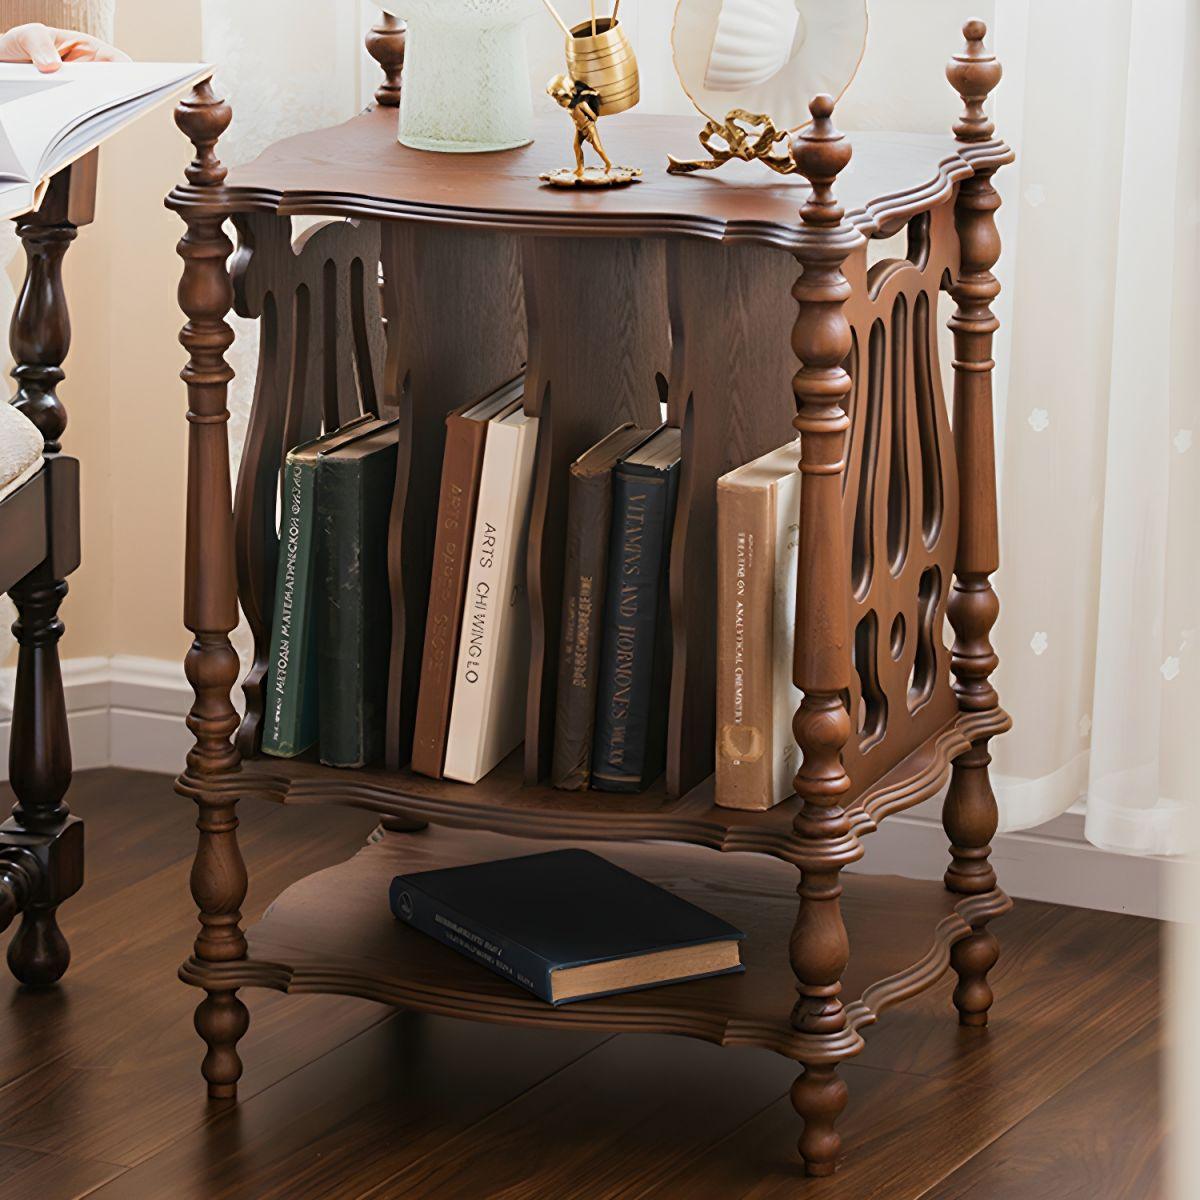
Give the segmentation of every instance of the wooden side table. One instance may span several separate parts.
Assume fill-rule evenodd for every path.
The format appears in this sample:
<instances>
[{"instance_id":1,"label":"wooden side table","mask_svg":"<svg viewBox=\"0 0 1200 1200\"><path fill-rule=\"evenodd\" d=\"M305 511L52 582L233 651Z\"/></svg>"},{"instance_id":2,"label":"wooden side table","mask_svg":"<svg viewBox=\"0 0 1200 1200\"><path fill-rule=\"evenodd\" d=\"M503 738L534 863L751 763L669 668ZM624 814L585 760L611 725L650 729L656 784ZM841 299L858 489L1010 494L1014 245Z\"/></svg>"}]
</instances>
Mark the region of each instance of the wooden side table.
<instances>
[{"instance_id":1,"label":"wooden side table","mask_svg":"<svg viewBox=\"0 0 1200 1200\"><path fill-rule=\"evenodd\" d=\"M83 882L83 823L69 812L65 798L72 776L69 734L57 644L65 629L57 613L67 590L66 579L80 563L79 463L60 451L68 415L56 392L70 343L70 325L61 271L63 258L79 227L93 220L98 153L94 151L53 177L39 210L15 221L26 254L26 274L11 321L10 340L17 389L12 401L38 428L46 442L43 469L0 505L0 588L10 593L19 614L13 630L19 644L9 760L9 780L18 800L9 819L0 826L0 930L21 914L21 924L9 943L7 959L14 976L27 986L51 986L66 972L71 953L55 919L58 906L78 891Z\"/></svg>"},{"instance_id":2,"label":"wooden side table","mask_svg":"<svg viewBox=\"0 0 1200 1200\"><path fill-rule=\"evenodd\" d=\"M991 683L997 544L991 394L997 168L1012 160L981 107L1001 74L975 21L947 73L966 106L950 137L864 133L851 145L833 126L830 99L813 100L814 123L791 144L801 177L777 178L751 167L706 178L668 176L656 166L694 139L694 121L626 114L604 134L614 157L649 168L645 184L607 195L536 188L539 171L558 165L563 127L550 113L532 146L502 155L425 155L396 145L394 112L382 105L342 126L286 140L230 174L215 153L232 113L203 83L176 113L197 154L169 201L187 225L180 245L190 431L186 603L194 744L177 790L198 805L199 843L191 880L202 928L180 975L205 992L196 1014L210 1096L235 1097L248 1014L237 993L245 986L352 994L414 1009L515 1024L685 1034L722 1044L766 1046L802 1064L791 1098L804 1124L799 1150L810 1175L834 1171L847 1092L837 1070L882 1011L956 970L959 1021L986 1025L997 945L988 923L1011 907L987 859L998 816L988 780L988 741L1009 726ZM558 792L544 783L553 734L567 464L622 420L656 425L662 399L684 442L669 580L672 661L667 774L642 796ZM388 767L355 772L258 752L276 563L279 472L287 448L366 410L398 417L403 435L389 537L393 615ZM540 418L528 558L532 656L524 747L473 787L408 771L446 413L509 377L527 362L526 409ZM610 841L604 853L745 928L745 973L553 1008L392 921L385 886L395 872L519 853L531 839ZM795 680L805 695L793 725L803 757L792 800L762 814L714 806L715 479L800 431L802 483ZM289 803L349 803L381 814L381 834L350 862L296 884L246 933L239 912L248 881L237 843L236 801L247 794ZM841 874L883 818L932 796L950 778L944 819L952 850L944 883L907 882L904 905L882 912L871 877ZM259 376L235 495L227 439L229 307L261 322ZM943 289L956 301L953 424L937 370L936 310ZM240 668L229 640L241 606L256 639L241 720L230 699ZM387 23L370 40L389 77L380 99L395 100L402 34ZM293 243L291 216L336 217ZM905 230L908 246L896 255L878 243Z\"/></svg>"}]
</instances>

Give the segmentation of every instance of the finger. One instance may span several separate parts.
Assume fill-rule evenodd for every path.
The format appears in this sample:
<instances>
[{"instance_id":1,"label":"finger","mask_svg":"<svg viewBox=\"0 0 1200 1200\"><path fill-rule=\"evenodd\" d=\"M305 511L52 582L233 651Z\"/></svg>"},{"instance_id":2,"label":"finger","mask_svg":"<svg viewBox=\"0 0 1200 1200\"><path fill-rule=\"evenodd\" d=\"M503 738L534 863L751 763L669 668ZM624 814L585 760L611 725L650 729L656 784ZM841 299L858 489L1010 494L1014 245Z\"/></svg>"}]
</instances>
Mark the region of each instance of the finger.
<instances>
[{"instance_id":1,"label":"finger","mask_svg":"<svg viewBox=\"0 0 1200 1200\"><path fill-rule=\"evenodd\" d=\"M17 43L27 57L41 72L48 73L58 70L63 61L56 48L53 32L45 26L37 23L20 27L16 32L18 34Z\"/></svg>"},{"instance_id":2,"label":"finger","mask_svg":"<svg viewBox=\"0 0 1200 1200\"><path fill-rule=\"evenodd\" d=\"M101 62L132 62L130 56L118 48L103 42L98 42L94 61Z\"/></svg>"},{"instance_id":3,"label":"finger","mask_svg":"<svg viewBox=\"0 0 1200 1200\"><path fill-rule=\"evenodd\" d=\"M71 62L89 61L96 62L130 62L129 56L115 47L92 36L71 31L58 30L58 50L63 60Z\"/></svg>"}]
</instances>

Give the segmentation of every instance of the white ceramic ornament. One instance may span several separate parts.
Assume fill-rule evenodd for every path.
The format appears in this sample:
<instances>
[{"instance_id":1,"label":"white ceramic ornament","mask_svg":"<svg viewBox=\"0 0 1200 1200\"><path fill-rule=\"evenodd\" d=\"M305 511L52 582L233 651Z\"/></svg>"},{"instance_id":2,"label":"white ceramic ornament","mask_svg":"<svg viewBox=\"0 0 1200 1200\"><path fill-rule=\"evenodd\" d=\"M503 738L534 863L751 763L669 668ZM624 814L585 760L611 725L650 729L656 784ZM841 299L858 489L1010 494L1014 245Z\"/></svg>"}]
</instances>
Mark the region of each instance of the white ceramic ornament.
<instances>
[{"instance_id":1,"label":"white ceramic ornament","mask_svg":"<svg viewBox=\"0 0 1200 1200\"><path fill-rule=\"evenodd\" d=\"M808 103L814 95L824 92L839 97L853 79L865 48L867 27L867 0L678 0L672 34L673 60L681 84L698 111L718 123L734 108L768 116L779 129L796 129L809 122Z\"/></svg>"}]
</instances>

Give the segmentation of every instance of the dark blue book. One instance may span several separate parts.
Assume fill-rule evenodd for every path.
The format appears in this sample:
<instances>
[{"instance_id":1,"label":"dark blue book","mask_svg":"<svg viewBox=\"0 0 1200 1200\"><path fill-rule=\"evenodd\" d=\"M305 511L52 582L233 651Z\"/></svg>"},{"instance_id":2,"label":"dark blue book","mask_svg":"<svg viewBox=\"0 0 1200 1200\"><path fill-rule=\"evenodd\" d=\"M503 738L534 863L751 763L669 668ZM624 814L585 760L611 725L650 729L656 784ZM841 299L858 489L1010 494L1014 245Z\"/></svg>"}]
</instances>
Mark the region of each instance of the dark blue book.
<instances>
[{"instance_id":1,"label":"dark blue book","mask_svg":"<svg viewBox=\"0 0 1200 1200\"><path fill-rule=\"evenodd\" d=\"M619 461L613 472L613 502L602 643L599 665L591 787L614 792L641 792L660 775L665 765L666 726L671 654L667 593L669 555L680 464L681 430L666 426Z\"/></svg>"},{"instance_id":2,"label":"dark blue book","mask_svg":"<svg viewBox=\"0 0 1200 1200\"><path fill-rule=\"evenodd\" d=\"M588 851L570 849L394 877L389 890L393 915L553 1005L742 970L738 945L744 934L724 921Z\"/></svg>"}]
</instances>

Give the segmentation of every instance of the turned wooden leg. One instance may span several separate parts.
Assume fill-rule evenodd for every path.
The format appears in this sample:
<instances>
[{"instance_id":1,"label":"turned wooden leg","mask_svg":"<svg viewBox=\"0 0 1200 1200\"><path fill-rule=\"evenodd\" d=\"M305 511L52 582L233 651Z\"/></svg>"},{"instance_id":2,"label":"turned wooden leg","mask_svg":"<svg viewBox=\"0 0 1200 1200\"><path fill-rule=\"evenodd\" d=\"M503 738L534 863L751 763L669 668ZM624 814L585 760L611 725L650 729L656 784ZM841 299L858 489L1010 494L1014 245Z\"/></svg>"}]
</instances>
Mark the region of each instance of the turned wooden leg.
<instances>
[{"instance_id":1,"label":"turned wooden leg","mask_svg":"<svg viewBox=\"0 0 1200 1200\"><path fill-rule=\"evenodd\" d=\"M17 801L10 819L0 827L0 928L21 912L21 924L8 945L7 960L14 976L27 987L48 987L63 977L70 960L69 947L56 921L58 906L78 890L83 880L83 824L69 813L65 800L73 772L58 647L64 628L58 614L67 590L65 579L79 564L78 462L60 453L68 415L55 390L64 377L62 366L70 346L70 324L62 277L62 260L80 225L90 221L95 181L94 154L54 176L38 211L18 219L17 230L26 254L26 275L11 319L10 338L17 389L11 403L35 423L44 440L43 485L47 496L46 559L9 590L19 615L12 628L19 646L11 735L9 776Z\"/></svg>"},{"instance_id":2,"label":"turned wooden leg","mask_svg":"<svg viewBox=\"0 0 1200 1200\"><path fill-rule=\"evenodd\" d=\"M10 822L0 830L0 843L7 829L17 838L33 834L49 840L34 851L39 860L35 884L23 908L21 923L9 944L6 958L13 975L26 986L47 987L59 981L69 965L71 951L56 921L57 906L82 882L82 842L73 837L69 864L54 861L67 846L55 846L56 835L65 828L69 815L64 799L71 780L71 752L57 645L64 628L57 614L68 585L48 577L48 570L42 567L10 591L19 615L12 628L19 644L16 693L14 698L9 776L17 799ZM70 878L71 890L59 886Z\"/></svg>"},{"instance_id":3,"label":"turned wooden leg","mask_svg":"<svg viewBox=\"0 0 1200 1200\"><path fill-rule=\"evenodd\" d=\"M799 912L788 949L799 995L790 1020L799 1037L803 1070L790 1095L804 1125L798 1148L809 1176L833 1174L841 1147L835 1125L848 1100L847 1086L837 1075L838 1062L862 1049L861 1037L849 1026L841 999L841 978L849 960L850 946L840 907L840 870L863 855L841 802L850 786L842 755L854 727L845 701L851 668L847 606L828 602L844 590L847 576L842 509L845 434L850 422L841 403L853 385L843 366L852 345L851 329L842 307L851 290L841 269L846 256L862 243L861 235L845 224L832 190L835 177L851 158L850 146L832 125L833 98L819 95L810 107L814 121L790 146L794 162L813 188L801 211L801 240L796 255L804 269L792 292L800 307L791 343L802 365L792 381L798 412L792 424L801 435L801 511L794 678L804 697L792 723L802 762L793 784L802 806L793 821L797 862L801 869Z\"/></svg>"},{"instance_id":4,"label":"turned wooden leg","mask_svg":"<svg viewBox=\"0 0 1200 1200\"><path fill-rule=\"evenodd\" d=\"M177 788L197 804L198 843L189 881L201 923L191 955L180 974L206 991L195 1013L195 1027L207 1046L202 1068L210 1099L234 1099L242 1068L236 1045L248 1028L248 1012L237 996L237 986L221 983L221 970L247 958L240 908L247 892L247 873L238 844L236 779L241 760L232 740L239 721L230 697L241 667L228 635L239 622L229 465L227 387L234 374L223 357L234 337L225 319L234 298L227 263L233 247L224 232L219 200L225 172L215 154L215 144L231 119L230 107L215 97L206 79L176 108L175 121L195 146L196 157L186 170L189 187L175 190L167 202L182 215L188 229L177 247L184 263L178 298L188 318L179 339L190 355L181 375L188 387L189 452L184 612L186 626L195 636L184 665L195 699L186 721L195 741Z\"/></svg>"},{"instance_id":5,"label":"turned wooden leg","mask_svg":"<svg viewBox=\"0 0 1200 1200\"><path fill-rule=\"evenodd\" d=\"M841 1147L841 1139L835 1128L836 1122L847 1105L849 1096L847 1084L838 1076L836 1063L803 1064L803 1072L792 1085L791 1096L793 1106L804 1122L799 1148L808 1175L815 1178L834 1174Z\"/></svg>"},{"instance_id":6,"label":"turned wooden leg","mask_svg":"<svg viewBox=\"0 0 1200 1200\"><path fill-rule=\"evenodd\" d=\"M991 892L996 886L996 874L989 861L990 845L998 824L998 810L988 777L989 756L986 741L980 741L956 760L943 811L943 826L950 842L951 862L945 874L945 885L951 891L965 896ZM986 976L999 958L998 941L983 922L972 926L972 934L956 943L951 949L951 963L959 981L954 993L954 1003L959 1013L960 1025L986 1027L993 994Z\"/></svg>"},{"instance_id":7,"label":"turned wooden leg","mask_svg":"<svg viewBox=\"0 0 1200 1200\"><path fill-rule=\"evenodd\" d=\"M228 1100L236 1098L238 1081L243 1073L243 1065L235 1047L249 1027L249 1012L234 990L208 990L195 1011L194 1022L195 1029L207 1046L201 1069L207 1083L208 1097L213 1100Z\"/></svg>"},{"instance_id":8,"label":"turned wooden leg","mask_svg":"<svg viewBox=\"0 0 1200 1200\"><path fill-rule=\"evenodd\" d=\"M993 169L983 169L961 183L955 204L955 223L961 250L960 268L949 289L957 305L949 324L954 337L954 437L960 487L960 525L953 586L947 610L955 634L950 661L959 708L965 714L995 712L999 700L989 678L999 662L989 638L1000 608L989 578L998 566L999 555L992 404L992 339L998 323L990 307L1000 290L992 270L1001 250L994 217L1001 200L992 183ZM996 889L996 875L988 859L999 816L988 776L989 754L984 737L956 760L943 811L943 823L951 844L952 861L945 875L946 888L963 895L980 895ZM952 59L946 74L966 106L953 131L961 144L987 141L995 131L982 106L1002 75L1000 65L984 46L985 25L973 19L964 26L965 49ZM951 963L960 979L953 998L963 1025L986 1026L993 995L986 976L998 957L998 944L983 922L952 948Z\"/></svg>"}]
</instances>

